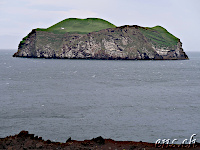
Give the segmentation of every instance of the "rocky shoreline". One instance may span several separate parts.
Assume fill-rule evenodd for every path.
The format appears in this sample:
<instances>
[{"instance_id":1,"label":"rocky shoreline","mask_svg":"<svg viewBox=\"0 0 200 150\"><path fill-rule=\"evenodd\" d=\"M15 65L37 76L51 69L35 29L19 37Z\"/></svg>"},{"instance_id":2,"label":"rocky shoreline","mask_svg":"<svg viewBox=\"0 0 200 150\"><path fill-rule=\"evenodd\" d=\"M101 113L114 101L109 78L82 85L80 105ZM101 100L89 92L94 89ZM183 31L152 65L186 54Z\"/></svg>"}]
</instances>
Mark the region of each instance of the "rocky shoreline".
<instances>
[{"instance_id":1,"label":"rocky shoreline","mask_svg":"<svg viewBox=\"0 0 200 150\"><path fill-rule=\"evenodd\" d=\"M159 145L155 145L155 143L148 143L140 141L141 142L125 141L115 141L111 139L105 139L100 136L101 137L94 138L90 140L79 141L73 140L70 138L64 143L57 142L53 142L49 140L46 141L42 139L42 137L35 136L34 134L29 134L29 132L27 131L22 131L18 134L13 136L9 136L4 138L0 138L0 149L17 150L38 149L49 149L54 150L58 149L71 150L133 150L133 149L137 150L142 149L140 150L145 150L166 149L175 149L173 150L180 149L192 149L199 150L200 148L200 143L179 145L178 144L172 145L171 144L165 145L161 144Z\"/></svg>"}]
</instances>

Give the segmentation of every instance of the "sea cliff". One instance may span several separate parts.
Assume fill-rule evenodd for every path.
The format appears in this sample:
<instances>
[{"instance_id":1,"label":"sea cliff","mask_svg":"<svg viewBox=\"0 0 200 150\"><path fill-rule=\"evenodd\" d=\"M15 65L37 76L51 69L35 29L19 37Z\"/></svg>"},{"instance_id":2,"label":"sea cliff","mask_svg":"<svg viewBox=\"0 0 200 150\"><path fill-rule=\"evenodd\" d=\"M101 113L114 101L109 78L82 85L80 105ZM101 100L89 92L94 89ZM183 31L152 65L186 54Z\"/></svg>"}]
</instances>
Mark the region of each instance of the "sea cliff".
<instances>
[{"instance_id":1,"label":"sea cliff","mask_svg":"<svg viewBox=\"0 0 200 150\"><path fill-rule=\"evenodd\" d=\"M17 57L44 58L55 58L78 59L113 59L136 60L165 60L188 59L188 57L182 48L182 44L180 40L168 32L167 30L160 26L157 26L152 28L142 27L135 25L131 26L127 25L125 26L117 27L106 21L100 19L101 23L101 28L89 30L85 30L81 33L80 29L87 29L92 27L94 23L98 28L99 21L97 24L95 19L93 17L93 20L86 24L81 25L81 20L73 20L76 24L72 26L77 26L77 22L80 24L78 29L69 28L69 19L55 25L47 29L34 29L19 43L18 51L12 56ZM91 20L86 18L84 21Z\"/></svg>"}]
</instances>

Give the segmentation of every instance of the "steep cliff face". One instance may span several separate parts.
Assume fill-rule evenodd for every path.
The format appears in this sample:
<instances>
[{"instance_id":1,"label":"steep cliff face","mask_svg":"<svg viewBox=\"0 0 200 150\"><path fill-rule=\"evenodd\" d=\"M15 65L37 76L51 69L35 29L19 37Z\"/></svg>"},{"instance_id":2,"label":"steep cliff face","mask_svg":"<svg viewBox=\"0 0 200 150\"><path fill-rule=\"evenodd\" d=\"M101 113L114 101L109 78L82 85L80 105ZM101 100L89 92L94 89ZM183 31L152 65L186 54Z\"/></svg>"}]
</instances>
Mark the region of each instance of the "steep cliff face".
<instances>
[{"instance_id":1,"label":"steep cliff face","mask_svg":"<svg viewBox=\"0 0 200 150\"><path fill-rule=\"evenodd\" d=\"M185 53L182 48L182 44L179 39L173 37L171 34L167 37L162 34L166 29L150 29L137 26L124 26L122 27L104 29L97 32L93 32L86 34L75 34L73 33L57 34L49 32L33 30L27 37L23 39L19 46L18 52L14 54L14 57L23 57L46 58L59 58L82 59L122 59L133 60L137 59L140 60L151 59L155 60L164 59L189 59Z\"/></svg>"}]
</instances>

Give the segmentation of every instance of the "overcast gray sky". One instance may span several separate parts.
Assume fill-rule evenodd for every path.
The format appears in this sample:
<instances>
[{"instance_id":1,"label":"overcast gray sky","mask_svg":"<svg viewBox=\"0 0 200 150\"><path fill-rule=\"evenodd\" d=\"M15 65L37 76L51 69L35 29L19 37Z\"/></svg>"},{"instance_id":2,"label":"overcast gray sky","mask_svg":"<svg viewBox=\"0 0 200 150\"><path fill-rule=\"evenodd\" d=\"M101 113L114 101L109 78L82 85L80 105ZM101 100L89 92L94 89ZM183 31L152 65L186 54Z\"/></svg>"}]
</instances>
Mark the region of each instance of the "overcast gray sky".
<instances>
[{"instance_id":1,"label":"overcast gray sky","mask_svg":"<svg viewBox=\"0 0 200 150\"><path fill-rule=\"evenodd\" d=\"M127 25L138 25L146 27L152 27L158 25L160 25L167 29L172 34L181 39L184 51L200 51L198 44L200 41L200 0L0 0L0 49L17 49L18 45L22 38L26 36L33 28L46 28L64 19L73 17L78 18L82 18L95 17L104 19L118 26Z\"/></svg>"}]
</instances>

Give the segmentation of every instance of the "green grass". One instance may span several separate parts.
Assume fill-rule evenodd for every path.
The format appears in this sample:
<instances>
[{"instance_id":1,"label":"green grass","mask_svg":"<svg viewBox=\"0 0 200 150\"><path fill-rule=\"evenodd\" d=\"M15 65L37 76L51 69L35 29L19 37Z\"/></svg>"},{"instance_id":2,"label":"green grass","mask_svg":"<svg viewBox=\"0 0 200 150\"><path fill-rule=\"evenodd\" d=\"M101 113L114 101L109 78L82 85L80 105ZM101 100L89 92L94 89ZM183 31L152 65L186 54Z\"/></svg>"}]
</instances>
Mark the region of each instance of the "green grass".
<instances>
[{"instance_id":1,"label":"green grass","mask_svg":"<svg viewBox=\"0 0 200 150\"><path fill-rule=\"evenodd\" d=\"M81 34L85 34L96 31L99 31L103 29L112 28L116 28L116 26L109 22L105 20L98 18L90 18L84 19L72 18L68 18L46 29L38 28L37 27L36 31L44 31L51 32L56 34L75 33ZM174 47L177 43L179 39L174 36L171 34L164 28L160 26L156 26L151 28L147 27L139 27L138 25L138 27L144 36L146 36L152 43L158 47L166 47L175 49L174 48Z\"/></svg>"},{"instance_id":2,"label":"green grass","mask_svg":"<svg viewBox=\"0 0 200 150\"><path fill-rule=\"evenodd\" d=\"M152 43L159 47L165 47L174 48L174 47L177 43L179 39L170 33L164 28L160 26L154 26L156 27L148 28L149 27L144 28L140 28L140 29L145 36L149 39L150 39Z\"/></svg>"},{"instance_id":3,"label":"green grass","mask_svg":"<svg viewBox=\"0 0 200 150\"><path fill-rule=\"evenodd\" d=\"M46 43L52 43L52 45L55 45L54 49L56 49L58 45L55 43L61 43L58 41L62 41L63 34L68 33L73 34L71 33L86 34L92 32L99 31L105 29L112 28L116 28L116 26L109 22L105 20L98 18L90 18L84 19L72 18L68 18L46 29L38 28L37 27L36 31L45 31L49 37L41 36L44 35L42 34L47 35L42 32L40 37L38 34L38 38L37 41L42 41ZM135 25L135 28L139 29L141 33L145 36L148 41L158 48L164 47L168 48L175 49L179 39L170 33L164 28L160 26L156 26L151 28L147 27L142 27ZM142 47L144 45L140 45L140 41L138 41L138 37L141 38L140 34L136 35L133 35L132 32L128 32L125 34L133 39L134 39L130 46L137 45L138 47ZM31 34L34 30L30 33L25 37L24 37L20 43L19 47L22 47L25 43L26 40ZM101 40L101 32L96 38L97 40ZM119 34L119 32L112 32L112 34ZM42 42L37 42L42 45ZM120 27L124 29L125 26ZM51 33L55 33L53 34L51 36Z\"/></svg>"},{"instance_id":4,"label":"green grass","mask_svg":"<svg viewBox=\"0 0 200 150\"><path fill-rule=\"evenodd\" d=\"M99 31L103 29L111 28L115 28L116 26L105 20L98 18L90 18L84 19L72 18L68 18L70 19L66 19L46 29L43 29L39 28L35 30L40 31L45 31L54 33L59 34L63 34L67 32L70 33L74 33L85 34L96 31Z\"/></svg>"}]
</instances>

